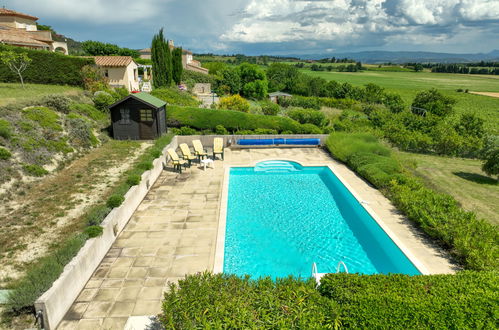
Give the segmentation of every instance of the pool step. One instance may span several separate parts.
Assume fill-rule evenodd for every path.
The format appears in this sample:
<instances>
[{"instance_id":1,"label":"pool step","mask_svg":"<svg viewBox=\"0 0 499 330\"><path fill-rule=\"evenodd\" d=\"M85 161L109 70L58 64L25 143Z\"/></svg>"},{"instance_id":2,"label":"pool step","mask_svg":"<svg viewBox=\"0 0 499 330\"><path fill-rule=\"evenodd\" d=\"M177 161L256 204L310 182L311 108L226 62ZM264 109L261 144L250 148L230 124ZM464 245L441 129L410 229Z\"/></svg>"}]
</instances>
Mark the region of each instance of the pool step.
<instances>
[{"instance_id":1,"label":"pool step","mask_svg":"<svg viewBox=\"0 0 499 330\"><path fill-rule=\"evenodd\" d=\"M298 164L292 162L286 161L265 161L257 164L253 169L257 172L293 172L301 170L297 167Z\"/></svg>"}]
</instances>

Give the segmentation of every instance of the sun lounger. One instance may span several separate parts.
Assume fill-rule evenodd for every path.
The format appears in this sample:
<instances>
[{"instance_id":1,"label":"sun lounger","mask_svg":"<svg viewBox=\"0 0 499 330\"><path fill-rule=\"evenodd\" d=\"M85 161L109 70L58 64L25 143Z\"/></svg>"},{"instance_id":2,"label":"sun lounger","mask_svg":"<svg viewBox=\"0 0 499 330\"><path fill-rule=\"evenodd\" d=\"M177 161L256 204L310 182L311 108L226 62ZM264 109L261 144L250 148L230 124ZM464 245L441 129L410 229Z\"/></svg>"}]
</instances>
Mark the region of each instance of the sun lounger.
<instances>
[{"instance_id":1,"label":"sun lounger","mask_svg":"<svg viewBox=\"0 0 499 330\"><path fill-rule=\"evenodd\" d=\"M213 157L214 160L217 154L221 155L222 160L224 160L224 153L223 138L214 138Z\"/></svg>"},{"instance_id":2,"label":"sun lounger","mask_svg":"<svg viewBox=\"0 0 499 330\"><path fill-rule=\"evenodd\" d=\"M183 159L187 161L188 163L189 168L191 165L192 160L196 159L196 158L193 154L192 156L189 146L185 143L183 143L178 146L180 147L183 157Z\"/></svg>"},{"instance_id":3,"label":"sun lounger","mask_svg":"<svg viewBox=\"0 0 499 330\"><path fill-rule=\"evenodd\" d=\"M207 153L205 149L204 149L200 140L194 140L192 141L195 153L199 160L206 158L208 154Z\"/></svg>"},{"instance_id":4,"label":"sun lounger","mask_svg":"<svg viewBox=\"0 0 499 330\"><path fill-rule=\"evenodd\" d=\"M172 161L174 168L174 170L178 170L180 174L181 172L182 174L182 165L185 165L185 160L181 160L178 155L174 149L171 148L167 150L167 151Z\"/></svg>"}]
</instances>

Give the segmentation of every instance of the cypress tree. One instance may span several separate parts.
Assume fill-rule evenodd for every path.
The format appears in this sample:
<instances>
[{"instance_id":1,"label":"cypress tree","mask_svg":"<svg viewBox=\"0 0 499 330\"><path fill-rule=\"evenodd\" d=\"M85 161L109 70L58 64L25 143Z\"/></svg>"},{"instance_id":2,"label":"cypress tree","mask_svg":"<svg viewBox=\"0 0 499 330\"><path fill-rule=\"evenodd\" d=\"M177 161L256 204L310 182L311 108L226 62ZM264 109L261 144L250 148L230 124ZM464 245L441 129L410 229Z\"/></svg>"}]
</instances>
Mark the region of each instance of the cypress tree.
<instances>
[{"instance_id":1,"label":"cypress tree","mask_svg":"<svg viewBox=\"0 0 499 330\"><path fill-rule=\"evenodd\" d=\"M182 61L182 48L175 48L173 52L172 63L172 77L175 84L179 85L181 82L183 68Z\"/></svg>"},{"instance_id":2,"label":"cypress tree","mask_svg":"<svg viewBox=\"0 0 499 330\"><path fill-rule=\"evenodd\" d=\"M172 53L169 46L169 42L166 42L164 47L165 51L165 72L166 86L170 86L172 83Z\"/></svg>"},{"instance_id":3,"label":"cypress tree","mask_svg":"<svg viewBox=\"0 0 499 330\"><path fill-rule=\"evenodd\" d=\"M151 46L152 74L153 72L153 84L154 88L157 88L167 86L167 61L165 49L169 47L167 45L165 48L166 42L163 35L163 29L160 29L158 34L154 35Z\"/></svg>"}]
</instances>

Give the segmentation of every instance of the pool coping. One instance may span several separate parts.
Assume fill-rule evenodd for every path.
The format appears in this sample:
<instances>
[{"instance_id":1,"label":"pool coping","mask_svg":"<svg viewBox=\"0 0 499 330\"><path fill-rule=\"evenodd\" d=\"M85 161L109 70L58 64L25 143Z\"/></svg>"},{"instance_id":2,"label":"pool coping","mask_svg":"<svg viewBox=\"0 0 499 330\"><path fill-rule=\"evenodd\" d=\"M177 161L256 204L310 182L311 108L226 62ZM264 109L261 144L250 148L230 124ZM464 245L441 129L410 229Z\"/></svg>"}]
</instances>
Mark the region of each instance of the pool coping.
<instances>
[{"instance_id":1,"label":"pool coping","mask_svg":"<svg viewBox=\"0 0 499 330\"><path fill-rule=\"evenodd\" d=\"M297 163L302 166L307 167L327 167L340 181L348 190L357 201L376 222L385 233L409 260L422 275L427 275L431 274L424 265L405 245L397 236L382 220L370 206L368 202L362 199L353 187L335 170L333 165L329 164L307 164L305 165L301 162L292 159L280 158L271 158L267 159L263 159L251 162L249 165L229 165L224 168L224 172L219 211L219 218L215 250L215 254L213 268L213 273L223 273L225 245L227 208L230 173L231 168L238 168L253 167L260 162L271 161L288 161Z\"/></svg>"}]
</instances>

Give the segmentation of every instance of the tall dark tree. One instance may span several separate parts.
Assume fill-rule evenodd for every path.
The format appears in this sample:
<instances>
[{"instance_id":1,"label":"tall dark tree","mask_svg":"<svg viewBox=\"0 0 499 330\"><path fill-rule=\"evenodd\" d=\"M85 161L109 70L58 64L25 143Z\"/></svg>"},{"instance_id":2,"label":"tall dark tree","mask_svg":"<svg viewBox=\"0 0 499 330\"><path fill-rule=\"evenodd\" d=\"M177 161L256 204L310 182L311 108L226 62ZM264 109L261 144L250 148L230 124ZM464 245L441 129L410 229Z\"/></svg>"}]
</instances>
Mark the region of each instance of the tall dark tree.
<instances>
[{"instance_id":1,"label":"tall dark tree","mask_svg":"<svg viewBox=\"0 0 499 330\"><path fill-rule=\"evenodd\" d=\"M172 77L174 82L178 85L181 83L183 67L182 62L182 48L176 48L173 50L172 63Z\"/></svg>"},{"instance_id":2,"label":"tall dark tree","mask_svg":"<svg viewBox=\"0 0 499 330\"><path fill-rule=\"evenodd\" d=\"M159 33L155 35L152 40L151 49L151 54L153 77L153 86L156 88L163 87L167 86L167 71L166 50L168 47L163 35L163 29L160 29Z\"/></svg>"},{"instance_id":3,"label":"tall dark tree","mask_svg":"<svg viewBox=\"0 0 499 330\"><path fill-rule=\"evenodd\" d=\"M172 73L172 52L170 48L170 42L166 42L168 43L165 43L165 51L166 57L165 55L166 75L166 80L167 86L170 86L172 83L172 78L173 80Z\"/></svg>"}]
</instances>

